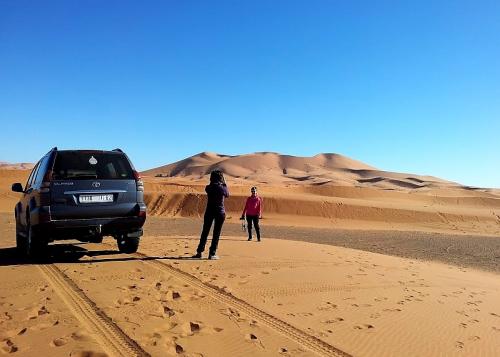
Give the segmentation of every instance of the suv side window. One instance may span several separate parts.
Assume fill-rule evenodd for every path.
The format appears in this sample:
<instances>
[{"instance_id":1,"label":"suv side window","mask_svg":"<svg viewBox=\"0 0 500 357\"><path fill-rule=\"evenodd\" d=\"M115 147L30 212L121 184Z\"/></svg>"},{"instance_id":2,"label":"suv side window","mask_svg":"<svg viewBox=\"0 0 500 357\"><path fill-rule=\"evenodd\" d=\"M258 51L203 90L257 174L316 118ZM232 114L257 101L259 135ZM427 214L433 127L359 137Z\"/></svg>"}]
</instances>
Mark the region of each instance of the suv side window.
<instances>
[{"instance_id":1,"label":"suv side window","mask_svg":"<svg viewBox=\"0 0 500 357\"><path fill-rule=\"evenodd\" d=\"M35 186L39 186L43 180L47 167L49 156L46 156L40 160L38 167L38 170L34 179L34 184Z\"/></svg>"},{"instance_id":2,"label":"suv side window","mask_svg":"<svg viewBox=\"0 0 500 357\"><path fill-rule=\"evenodd\" d=\"M39 164L38 162L33 169L29 177L25 187L25 191L27 191L32 185L34 181L34 179L38 170Z\"/></svg>"}]
</instances>

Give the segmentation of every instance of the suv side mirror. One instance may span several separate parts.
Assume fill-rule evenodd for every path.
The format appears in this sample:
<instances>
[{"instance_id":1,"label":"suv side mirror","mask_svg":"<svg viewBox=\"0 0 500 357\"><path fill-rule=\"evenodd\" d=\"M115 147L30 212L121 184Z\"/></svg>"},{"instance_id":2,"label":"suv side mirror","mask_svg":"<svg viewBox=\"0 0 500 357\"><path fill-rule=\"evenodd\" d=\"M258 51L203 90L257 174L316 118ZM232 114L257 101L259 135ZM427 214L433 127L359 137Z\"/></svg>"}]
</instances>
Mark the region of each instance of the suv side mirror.
<instances>
[{"instance_id":1,"label":"suv side mirror","mask_svg":"<svg viewBox=\"0 0 500 357\"><path fill-rule=\"evenodd\" d=\"M12 185L12 191L17 192L23 193L24 191L23 187L22 187L21 183L15 183L13 184Z\"/></svg>"}]
</instances>

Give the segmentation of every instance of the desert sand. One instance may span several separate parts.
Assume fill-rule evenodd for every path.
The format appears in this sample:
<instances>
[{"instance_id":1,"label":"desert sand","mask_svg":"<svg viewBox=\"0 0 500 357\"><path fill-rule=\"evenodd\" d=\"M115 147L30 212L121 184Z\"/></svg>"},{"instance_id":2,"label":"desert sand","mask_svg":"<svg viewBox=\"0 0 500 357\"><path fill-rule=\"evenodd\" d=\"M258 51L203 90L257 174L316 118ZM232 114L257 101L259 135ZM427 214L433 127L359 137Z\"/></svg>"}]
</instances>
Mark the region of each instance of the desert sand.
<instances>
[{"instance_id":1,"label":"desert sand","mask_svg":"<svg viewBox=\"0 0 500 357\"><path fill-rule=\"evenodd\" d=\"M138 355L231 356L500 356L500 267L500 197L495 189L473 188L429 176L389 173L339 155L325 154L309 158L298 158L269 153L261 153L236 157L204 153L191 158L144 173L149 218L138 254L118 254L114 240L107 237L102 245L62 241L51 247L51 258L44 264L31 264L15 255L13 208L19 194L9 192L12 182L25 182L29 170L0 170L0 266L3 284L0 288L0 351L20 356L120 356ZM187 259L195 252L205 201L203 190L210 170L216 167L224 168L232 196L227 202L228 216L219 247L220 261ZM256 183L264 200L263 239L261 243L246 241L246 234L240 230L238 218L250 187Z\"/></svg>"}]
</instances>

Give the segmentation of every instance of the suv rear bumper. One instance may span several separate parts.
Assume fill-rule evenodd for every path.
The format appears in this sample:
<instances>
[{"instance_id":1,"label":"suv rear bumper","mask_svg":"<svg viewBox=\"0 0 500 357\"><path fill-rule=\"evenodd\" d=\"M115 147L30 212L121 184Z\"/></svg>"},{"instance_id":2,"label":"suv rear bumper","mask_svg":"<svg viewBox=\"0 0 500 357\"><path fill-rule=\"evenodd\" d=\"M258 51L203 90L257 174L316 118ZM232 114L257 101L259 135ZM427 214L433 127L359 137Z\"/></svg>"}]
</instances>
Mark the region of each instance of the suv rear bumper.
<instances>
[{"instance_id":1,"label":"suv rear bumper","mask_svg":"<svg viewBox=\"0 0 500 357\"><path fill-rule=\"evenodd\" d=\"M145 222L145 217L115 217L111 218L74 219L52 220L38 224L36 227L37 232L45 236L51 240L77 239L101 235L102 236L113 236L126 235L130 237L140 237L143 233L142 227Z\"/></svg>"}]
</instances>

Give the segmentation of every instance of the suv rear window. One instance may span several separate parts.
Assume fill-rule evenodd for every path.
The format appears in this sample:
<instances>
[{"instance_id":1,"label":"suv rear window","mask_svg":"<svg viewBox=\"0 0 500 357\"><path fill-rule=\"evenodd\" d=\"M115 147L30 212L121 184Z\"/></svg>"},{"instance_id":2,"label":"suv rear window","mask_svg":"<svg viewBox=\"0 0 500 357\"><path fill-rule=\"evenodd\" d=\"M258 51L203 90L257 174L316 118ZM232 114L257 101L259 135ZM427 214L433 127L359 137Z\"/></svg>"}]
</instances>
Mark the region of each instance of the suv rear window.
<instances>
[{"instance_id":1,"label":"suv rear window","mask_svg":"<svg viewBox=\"0 0 500 357\"><path fill-rule=\"evenodd\" d=\"M134 179L133 171L126 157L121 153L102 152L80 151L59 151L56 156L53 171L53 180L60 180L111 179Z\"/></svg>"}]
</instances>

